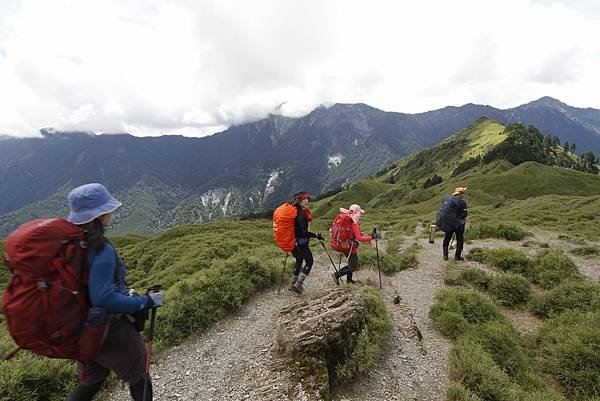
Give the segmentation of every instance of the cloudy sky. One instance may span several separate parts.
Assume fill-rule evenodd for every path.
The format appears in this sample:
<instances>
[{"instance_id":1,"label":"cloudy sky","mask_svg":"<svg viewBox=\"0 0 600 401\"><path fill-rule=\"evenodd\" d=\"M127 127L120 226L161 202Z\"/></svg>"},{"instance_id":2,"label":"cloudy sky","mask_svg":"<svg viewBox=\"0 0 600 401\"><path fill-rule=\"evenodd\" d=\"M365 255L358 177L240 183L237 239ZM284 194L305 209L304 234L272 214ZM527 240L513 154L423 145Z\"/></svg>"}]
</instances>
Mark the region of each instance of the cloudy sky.
<instances>
[{"instance_id":1,"label":"cloudy sky","mask_svg":"<svg viewBox=\"0 0 600 401\"><path fill-rule=\"evenodd\" d=\"M0 0L0 135L35 136L41 127L100 132L128 132L138 135L181 134L196 137L221 130L230 125L259 119L274 111L293 116L304 115L319 104L363 102L387 111L419 112L472 102L503 108L511 107L548 95L577 107L600 107L600 0L472 0L369 1L333 0Z\"/></svg>"}]
</instances>

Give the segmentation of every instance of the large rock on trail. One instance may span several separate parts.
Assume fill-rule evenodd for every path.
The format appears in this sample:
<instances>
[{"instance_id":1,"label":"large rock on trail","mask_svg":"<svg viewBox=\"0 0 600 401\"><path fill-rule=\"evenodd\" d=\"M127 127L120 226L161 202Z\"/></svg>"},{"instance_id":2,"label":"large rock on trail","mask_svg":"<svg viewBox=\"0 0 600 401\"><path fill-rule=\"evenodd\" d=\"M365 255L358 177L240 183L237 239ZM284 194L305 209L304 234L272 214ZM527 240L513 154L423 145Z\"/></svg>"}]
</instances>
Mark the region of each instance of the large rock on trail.
<instances>
[{"instance_id":1,"label":"large rock on trail","mask_svg":"<svg viewBox=\"0 0 600 401\"><path fill-rule=\"evenodd\" d=\"M276 348L278 355L274 368L280 370L283 382L279 389L291 400L330 400L330 385L335 377L338 364L347 360L352 354L357 344L360 334L367 330L367 317L368 309L365 292L358 290L350 290L344 287L339 287L322 293L315 298L300 301L282 309L277 319L277 329Z\"/></svg>"}]
</instances>

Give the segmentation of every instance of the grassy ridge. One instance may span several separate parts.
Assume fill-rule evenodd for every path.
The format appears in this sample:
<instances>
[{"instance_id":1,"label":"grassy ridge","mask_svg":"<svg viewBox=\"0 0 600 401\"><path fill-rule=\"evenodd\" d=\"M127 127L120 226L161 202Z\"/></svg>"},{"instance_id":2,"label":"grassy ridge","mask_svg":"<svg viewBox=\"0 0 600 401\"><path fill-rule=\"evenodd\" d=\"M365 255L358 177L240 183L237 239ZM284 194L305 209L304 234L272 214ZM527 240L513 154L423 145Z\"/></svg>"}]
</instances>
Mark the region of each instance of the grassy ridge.
<instances>
[{"instance_id":1,"label":"grassy ridge","mask_svg":"<svg viewBox=\"0 0 600 401\"><path fill-rule=\"evenodd\" d=\"M503 195L509 198L524 199L546 195L565 195L586 196L590 194L600 194L600 176L573 170L552 166L547 166L534 162L525 162L507 171L490 176L482 175L465 181L467 186L483 190L486 194Z\"/></svg>"}]
</instances>

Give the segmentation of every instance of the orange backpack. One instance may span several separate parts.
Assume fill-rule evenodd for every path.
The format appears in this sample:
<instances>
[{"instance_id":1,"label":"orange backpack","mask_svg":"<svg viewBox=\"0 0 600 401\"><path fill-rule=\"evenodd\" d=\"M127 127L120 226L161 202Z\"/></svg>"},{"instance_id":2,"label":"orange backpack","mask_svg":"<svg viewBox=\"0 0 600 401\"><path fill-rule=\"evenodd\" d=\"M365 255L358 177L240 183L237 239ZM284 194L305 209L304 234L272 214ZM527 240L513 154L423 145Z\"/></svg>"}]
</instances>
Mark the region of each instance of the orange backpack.
<instances>
[{"instance_id":1,"label":"orange backpack","mask_svg":"<svg viewBox=\"0 0 600 401\"><path fill-rule=\"evenodd\" d=\"M330 230L330 247L335 250L346 253L350 250L352 243L352 227L353 221L349 214L345 213L339 213L336 217Z\"/></svg>"},{"instance_id":2,"label":"orange backpack","mask_svg":"<svg viewBox=\"0 0 600 401\"><path fill-rule=\"evenodd\" d=\"M296 244L295 233L295 220L298 212L296 207L289 203L285 203L275 209L273 216L273 223L274 239L278 247L279 247L285 252L289 252L293 250Z\"/></svg>"}]
</instances>

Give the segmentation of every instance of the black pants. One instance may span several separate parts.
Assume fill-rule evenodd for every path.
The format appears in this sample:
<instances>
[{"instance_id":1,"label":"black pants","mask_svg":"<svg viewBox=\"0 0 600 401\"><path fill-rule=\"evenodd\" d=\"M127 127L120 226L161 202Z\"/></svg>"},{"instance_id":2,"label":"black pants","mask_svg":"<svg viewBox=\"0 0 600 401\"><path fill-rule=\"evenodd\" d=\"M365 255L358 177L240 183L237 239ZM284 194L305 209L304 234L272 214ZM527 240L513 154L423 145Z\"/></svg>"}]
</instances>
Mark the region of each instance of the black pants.
<instances>
[{"instance_id":1,"label":"black pants","mask_svg":"<svg viewBox=\"0 0 600 401\"><path fill-rule=\"evenodd\" d=\"M96 383L88 384L81 383L68 395L67 401L91 401L101 388L105 380L104 379ZM130 384L130 395L134 401L143 401L144 385L144 380L143 377L140 381L134 384ZM153 399L153 394L151 380L148 379L147 399L150 401Z\"/></svg>"},{"instance_id":2,"label":"black pants","mask_svg":"<svg viewBox=\"0 0 600 401\"><path fill-rule=\"evenodd\" d=\"M312 268L314 262L312 253L308 244L303 246L296 246L291 252L295 259L295 265L293 275L297 276L300 274L303 261L305 263L305 267L303 273L307 275L309 274Z\"/></svg>"},{"instance_id":3,"label":"black pants","mask_svg":"<svg viewBox=\"0 0 600 401\"><path fill-rule=\"evenodd\" d=\"M443 255L448 257L448 249L451 239L454 233L456 236L456 243L455 258L460 258L462 253L464 242L464 231L465 225L459 225L455 230L449 231L445 233L443 244Z\"/></svg>"},{"instance_id":4,"label":"black pants","mask_svg":"<svg viewBox=\"0 0 600 401\"><path fill-rule=\"evenodd\" d=\"M339 278L345 275L346 275L349 280L352 280L353 271L357 269L358 267L358 255L356 254L350 254L349 258L348 259L348 265L342 267L336 275Z\"/></svg>"}]
</instances>

